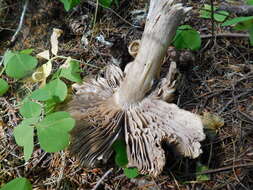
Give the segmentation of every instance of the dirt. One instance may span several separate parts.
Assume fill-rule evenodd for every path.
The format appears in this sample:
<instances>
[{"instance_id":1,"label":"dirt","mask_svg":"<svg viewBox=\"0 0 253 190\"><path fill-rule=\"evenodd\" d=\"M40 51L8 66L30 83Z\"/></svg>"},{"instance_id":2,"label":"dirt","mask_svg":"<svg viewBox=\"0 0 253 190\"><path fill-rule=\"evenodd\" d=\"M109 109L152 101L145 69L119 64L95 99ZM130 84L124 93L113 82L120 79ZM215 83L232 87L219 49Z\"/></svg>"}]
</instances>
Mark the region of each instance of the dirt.
<instances>
[{"instance_id":1,"label":"dirt","mask_svg":"<svg viewBox=\"0 0 253 190\"><path fill-rule=\"evenodd\" d=\"M202 39L202 45L200 50L195 52L179 51L175 52L178 65L183 76L181 86L177 90L175 103L187 110L201 114L208 112L215 114L224 119L226 125L212 130L206 130L207 139L202 143L204 153L196 160L172 156L168 151L166 166L162 174L156 179L148 176L141 176L135 179L129 179L123 175L122 169L117 168L112 158L110 163L100 168L88 169L81 167L76 159L69 156L68 151L64 151L52 154L44 152L36 143L32 159L25 163L22 156L22 148L17 146L12 135L13 128L20 122L21 118L18 112L18 103L26 93L28 88L25 84L17 83L5 75L1 76L8 81L11 86L9 93L0 99L0 146L0 186L14 178L20 176L28 178L33 185L33 189L91 189L110 168L114 168L112 172L104 179L98 189L197 189L253 189L253 79L253 51L247 38L234 37L230 38L223 37L215 39L209 38ZM112 57L121 60L120 67L124 68L125 64L133 59L127 52L127 47L130 42L141 37L145 23L145 18L138 20L129 13L134 10L146 10L147 1L141 0L122 0L119 7L114 6L110 9L99 8L97 14L95 13L96 7L93 1L85 1L80 5L69 12L64 11L63 5L56 0L31 1L30 0L22 29L16 41L12 44L10 41L18 25L23 5L23 1L7 0L0 0L4 9L0 13L1 17L0 24L0 57L7 49L16 50L34 48L34 55L50 47L50 38L53 28L58 28L64 31L59 41L59 54L81 60L82 76L85 77L98 74L102 68L112 62ZM208 20L199 18L198 9L204 4L197 1L189 1L188 5L193 6L193 11L187 16L185 24L189 24L203 34L211 34L213 24ZM208 167L207 174L210 180L206 181L196 181L196 167L198 163ZM234 32L229 28L225 28L215 23L215 34ZM95 39L100 35L104 36L105 40L113 44L112 48ZM57 68L63 62L59 61L54 63ZM88 40L88 45L83 41L85 36ZM165 62L164 69L168 66L169 62Z\"/></svg>"}]
</instances>

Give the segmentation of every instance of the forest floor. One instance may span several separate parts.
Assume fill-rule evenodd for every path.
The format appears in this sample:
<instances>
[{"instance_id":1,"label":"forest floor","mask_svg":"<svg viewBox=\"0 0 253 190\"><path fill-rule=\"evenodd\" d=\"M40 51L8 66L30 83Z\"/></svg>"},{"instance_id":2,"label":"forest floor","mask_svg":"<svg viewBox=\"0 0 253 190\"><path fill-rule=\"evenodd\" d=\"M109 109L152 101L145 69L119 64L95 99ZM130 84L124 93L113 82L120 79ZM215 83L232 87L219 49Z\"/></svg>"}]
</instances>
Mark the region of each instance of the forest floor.
<instances>
[{"instance_id":1,"label":"forest floor","mask_svg":"<svg viewBox=\"0 0 253 190\"><path fill-rule=\"evenodd\" d=\"M224 120L225 125L212 131L206 131L207 139L202 143L203 153L199 158L194 160L186 158L169 158L163 172L159 177L141 176L134 179L128 179L114 163L113 159L105 166L101 168L87 169L81 167L76 159L69 156L68 151L63 151L56 153L45 153L36 143L32 157L26 164L23 158L23 149L16 144L12 134L13 129L21 120L18 110L18 105L27 89L32 88L23 83L18 83L4 75L1 76L12 86L7 94L0 98L0 186L14 178L22 176L28 178L33 185L33 189L92 189L106 172L112 168L113 170L101 183L98 189L114 190L119 189L157 190L178 189L210 189L214 190L223 189L253 189L253 50L247 38L237 36L231 37L223 36L213 39L210 35L212 31L212 23L210 19L199 18L199 10L207 1L192 0L187 4L194 8L188 15L184 24L188 24L200 32L202 36L202 44L200 50L193 52L186 52L191 55L190 59L185 58L185 51L177 51L179 68L184 77L181 87L177 89L176 102L180 108L201 114L208 112L216 115ZM62 4L56 0L30 1L28 7L22 29L15 43L9 43L18 25L23 6L22 1L6 0L0 15L0 57L7 49L16 50L31 48L37 53L50 48L50 38L53 28L62 29L64 33L59 40L59 54L81 60L82 73L83 77L95 75L104 67L112 62L112 57L122 61L120 65L122 67L132 59L127 50L128 43L141 37L145 23L145 17L141 17L143 12L147 10L148 4L146 0L121 0L118 8L114 7L107 9L99 7L96 13L96 4L92 1L87 0L69 12L65 11ZM235 33L229 27L225 28L214 22L214 34ZM207 176L207 180L199 180L196 167L200 163L208 168L201 174ZM58 67L64 62L56 61L54 67ZM141 15L135 15L137 9ZM113 44L110 48L107 43ZM219 5L217 0L214 4Z\"/></svg>"}]
</instances>

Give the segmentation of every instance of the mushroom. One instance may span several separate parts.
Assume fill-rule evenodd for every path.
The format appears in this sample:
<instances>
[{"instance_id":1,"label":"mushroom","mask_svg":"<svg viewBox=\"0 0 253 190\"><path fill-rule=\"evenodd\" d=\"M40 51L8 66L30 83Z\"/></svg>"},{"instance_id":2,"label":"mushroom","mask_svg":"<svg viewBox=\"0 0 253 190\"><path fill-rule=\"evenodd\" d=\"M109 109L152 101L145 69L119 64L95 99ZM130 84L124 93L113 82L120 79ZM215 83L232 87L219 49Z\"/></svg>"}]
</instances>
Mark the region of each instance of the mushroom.
<instances>
[{"instance_id":1,"label":"mushroom","mask_svg":"<svg viewBox=\"0 0 253 190\"><path fill-rule=\"evenodd\" d=\"M155 84L154 80L158 80L159 73L168 47L171 42L177 27L185 14L190 8L183 7L182 4L175 3L175 0L150 0L150 7L144 32L139 45L138 53L133 62L129 63L123 73L118 66L110 65L106 68L104 76L88 79L80 85L76 84L72 87L76 90L76 94L68 104L67 109L76 121L76 126L71 132L70 152L78 157L83 165L87 167L93 167L102 160L107 161L113 152L112 145L117 139L123 136L125 140L126 144L128 160L128 167L136 167L141 174L148 174L154 176L160 174L165 164L165 154L161 145L164 140L173 145L180 154L191 158L195 158L199 156L201 152L201 148L200 141L204 140L203 126L199 116L186 110L181 109L176 105L172 103L168 103L172 98L175 86L176 63L172 62L168 73L166 77L161 79L159 83Z\"/></svg>"},{"instance_id":2,"label":"mushroom","mask_svg":"<svg viewBox=\"0 0 253 190\"><path fill-rule=\"evenodd\" d=\"M131 42L128 48L128 51L131 56L135 58L138 53L139 48L140 44L140 40L135 40Z\"/></svg>"}]
</instances>

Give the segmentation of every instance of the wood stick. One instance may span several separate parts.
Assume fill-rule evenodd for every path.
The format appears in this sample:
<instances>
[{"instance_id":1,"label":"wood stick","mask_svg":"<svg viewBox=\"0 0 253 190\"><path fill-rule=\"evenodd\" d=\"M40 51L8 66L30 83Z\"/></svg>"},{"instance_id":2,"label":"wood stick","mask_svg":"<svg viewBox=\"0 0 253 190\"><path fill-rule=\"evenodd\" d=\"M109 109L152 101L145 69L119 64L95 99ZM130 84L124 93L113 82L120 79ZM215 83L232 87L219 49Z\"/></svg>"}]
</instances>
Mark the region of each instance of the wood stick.
<instances>
[{"instance_id":1,"label":"wood stick","mask_svg":"<svg viewBox=\"0 0 253 190\"><path fill-rule=\"evenodd\" d=\"M219 33L221 34L216 34L214 37L219 38L249 38L249 34L243 33ZM213 34L209 34L205 35L201 35L201 38L204 39L208 39L213 37L212 35Z\"/></svg>"},{"instance_id":2,"label":"wood stick","mask_svg":"<svg viewBox=\"0 0 253 190\"><path fill-rule=\"evenodd\" d=\"M29 1L30 0L26 0L24 6L23 5L23 10L21 15L20 20L18 27L16 31L12 37L11 42L12 43L16 40L17 36L19 33L22 27L24 21L24 17L26 12Z\"/></svg>"},{"instance_id":3,"label":"wood stick","mask_svg":"<svg viewBox=\"0 0 253 190\"><path fill-rule=\"evenodd\" d=\"M197 175L200 175L211 174L224 172L235 169L242 168L253 168L253 162L250 162L248 163L235 165L227 166L215 169L211 169L200 172L192 173L187 174L182 177L185 177Z\"/></svg>"},{"instance_id":4,"label":"wood stick","mask_svg":"<svg viewBox=\"0 0 253 190\"><path fill-rule=\"evenodd\" d=\"M92 189L92 190L96 190L102 182L113 170L113 168L112 168L108 170L100 179L97 183Z\"/></svg>"},{"instance_id":5,"label":"wood stick","mask_svg":"<svg viewBox=\"0 0 253 190\"><path fill-rule=\"evenodd\" d=\"M223 10L228 12L232 14L236 14L240 16L252 16L253 14L253 6L247 5L231 5L227 3L222 3L218 10Z\"/></svg>"},{"instance_id":6,"label":"wood stick","mask_svg":"<svg viewBox=\"0 0 253 190\"><path fill-rule=\"evenodd\" d=\"M250 163L235 165L224 167L216 169L212 169L201 172L196 173L199 175L204 174L209 174L222 172L238 168L251 168L253 167L253 163L251 161Z\"/></svg>"}]
</instances>

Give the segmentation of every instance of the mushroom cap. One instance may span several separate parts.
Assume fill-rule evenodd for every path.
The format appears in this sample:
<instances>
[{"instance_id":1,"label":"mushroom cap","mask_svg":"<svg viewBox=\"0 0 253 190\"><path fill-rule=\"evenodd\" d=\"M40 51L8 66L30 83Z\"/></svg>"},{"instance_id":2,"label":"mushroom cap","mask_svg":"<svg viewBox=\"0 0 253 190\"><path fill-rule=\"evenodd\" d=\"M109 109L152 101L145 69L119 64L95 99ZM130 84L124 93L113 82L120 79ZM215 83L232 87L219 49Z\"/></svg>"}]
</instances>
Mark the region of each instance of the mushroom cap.
<instances>
[{"instance_id":1,"label":"mushroom cap","mask_svg":"<svg viewBox=\"0 0 253 190\"><path fill-rule=\"evenodd\" d=\"M79 158L82 164L87 167L93 167L101 160L107 161L112 153L112 145L121 135L125 136L128 159L128 167L137 167L141 174L149 174L155 176L160 174L165 164L165 154L161 145L163 141L167 141L175 146L177 151L181 154L188 157L195 158L199 156L201 152L200 143L205 137L201 120L199 116L188 111L181 109L176 105L171 103L167 103L166 100L170 100L169 96L174 92L174 83L173 79L175 66L172 62L171 68L168 74L153 91L142 100L133 104L121 106L118 99L117 91L124 77L124 73L117 66L111 65L107 67L104 78L101 76L96 79L88 79L80 85L73 85L77 92L73 99L68 105L68 110L77 123L75 127L71 132L71 138L70 151Z\"/></svg>"},{"instance_id":2,"label":"mushroom cap","mask_svg":"<svg viewBox=\"0 0 253 190\"><path fill-rule=\"evenodd\" d=\"M122 132L121 121L122 121L123 113L120 107L115 102L113 95L123 77L123 73L118 67L110 65L106 69L104 77L99 77L96 79L88 79L80 85L74 83L73 87L76 91L76 94L67 106L67 110L76 121L76 125L71 132L71 143L69 149L72 154L77 156L85 167L93 167L101 160L106 162L112 153L111 147L114 142Z\"/></svg>"},{"instance_id":3,"label":"mushroom cap","mask_svg":"<svg viewBox=\"0 0 253 190\"><path fill-rule=\"evenodd\" d=\"M141 41L139 40L135 40L131 42L128 48L128 51L130 55L134 58L137 56L139 48Z\"/></svg>"},{"instance_id":4,"label":"mushroom cap","mask_svg":"<svg viewBox=\"0 0 253 190\"><path fill-rule=\"evenodd\" d=\"M125 138L127 147L128 161L128 167L137 167L141 174L150 174L154 176L160 174L165 164L165 154L161 145L164 140L175 146L176 150L182 155L187 157L194 158L198 157L202 151L201 148L200 141L204 140L205 136L203 132L201 120L198 116L188 111L178 108L178 106L174 104L170 104L158 99L151 97L147 97L142 102L126 111L125 122Z\"/></svg>"}]
</instances>

